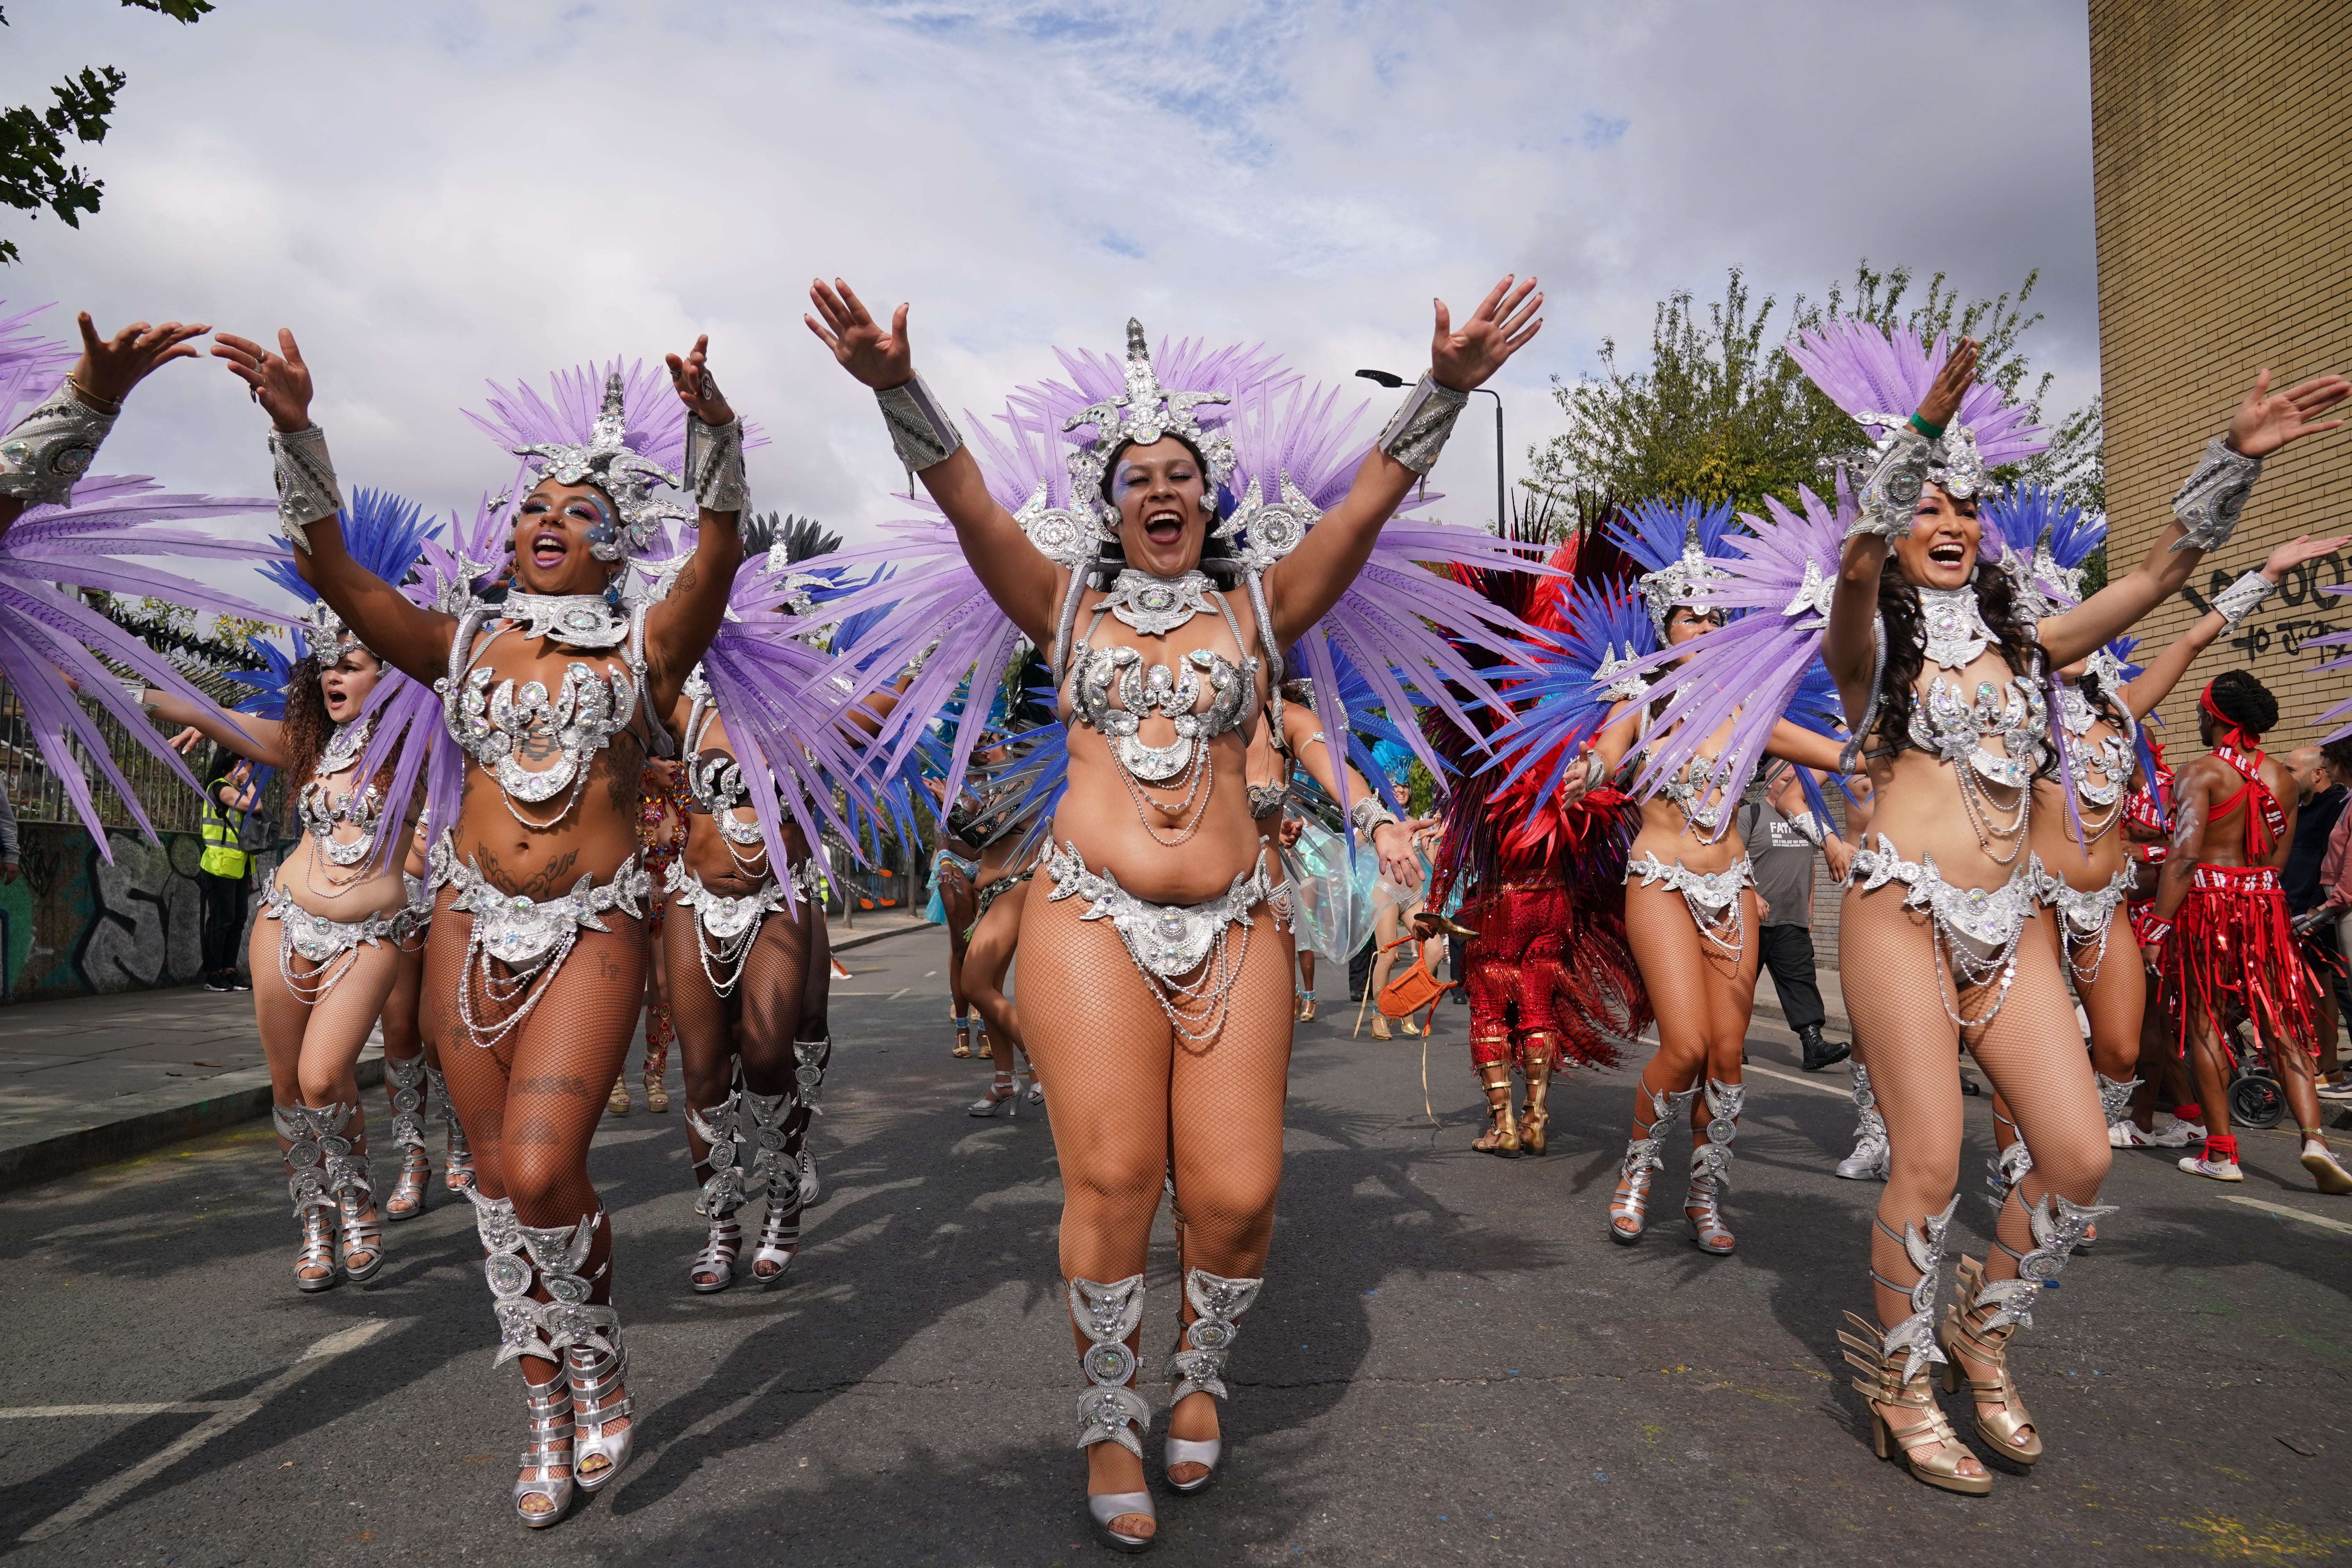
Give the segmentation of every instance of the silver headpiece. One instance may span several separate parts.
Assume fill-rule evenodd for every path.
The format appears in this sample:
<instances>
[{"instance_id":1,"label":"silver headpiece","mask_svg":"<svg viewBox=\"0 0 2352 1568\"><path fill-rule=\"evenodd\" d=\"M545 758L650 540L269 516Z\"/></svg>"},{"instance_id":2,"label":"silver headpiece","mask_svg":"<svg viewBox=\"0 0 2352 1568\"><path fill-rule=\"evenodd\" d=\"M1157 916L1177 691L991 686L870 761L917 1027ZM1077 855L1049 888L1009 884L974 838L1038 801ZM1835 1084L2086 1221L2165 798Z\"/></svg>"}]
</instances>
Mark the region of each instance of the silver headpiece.
<instances>
[{"instance_id":1,"label":"silver headpiece","mask_svg":"<svg viewBox=\"0 0 2352 1568\"><path fill-rule=\"evenodd\" d=\"M2112 696L2118 692L2126 680L2126 662L2104 644L2087 656L2084 661L2085 677L2095 679L2103 693Z\"/></svg>"},{"instance_id":2,"label":"silver headpiece","mask_svg":"<svg viewBox=\"0 0 2352 1568\"><path fill-rule=\"evenodd\" d=\"M517 456L542 459L542 477L566 484L593 484L606 492L620 516L616 538L591 541L591 554L610 563L647 548L663 521L695 522L697 512L677 501L656 499L651 494L656 484L677 489L681 479L625 445L623 377L616 371L607 377L602 407L587 444L540 443L512 448Z\"/></svg>"},{"instance_id":3,"label":"silver headpiece","mask_svg":"<svg viewBox=\"0 0 2352 1568\"><path fill-rule=\"evenodd\" d=\"M1704 607L1712 602L1715 584L1728 580L1729 574L1711 561L1700 541L1699 520L1695 516L1687 522L1682 555L1664 567L1641 576L1636 584L1662 646L1665 643L1667 624L1674 609L1678 606Z\"/></svg>"},{"instance_id":4,"label":"silver headpiece","mask_svg":"<svg viewBox=\"0 0 2352 1568\"><path fill-rule=\"evenodd\" d=\"M1992 489L1992 483L1970 426L1956 423L1947 426L1941 436L1930 441L1927 479L1957 500L1971 499ZM1864 411L1853 416L1859 426L1882 429L1885 434L1870 447L1874 454L1883 455L1894 441L1898 431L1910 426L1910 416Z\"/></svg>"},{"instance_id":5,"label":"silver headpiece","mask_svg":"<svg viewBox=\"0 0 2352 1568\"><path fill-rule=\"evenodd\" d=\"M338 663L346 653L354 647L372 653L323 598L310 604L303 623L309 650L323 668Z\"/></svg>"},{"instance_id":6,"label":"silver headpiece","mask_svg":"<svg viewBox=\"0 0 2352 1568\"><path fill-rule=\"evenodd\" d=\"M1072 480L1073 510L1090 507L1104 525L1116 526L1117 509L1102 499L1101 485L1111 454L1125 441L1149 445L1170 434L1190 440L1208 466L1207 490L1211 497L1229 479L1235 462L1231 439L1221 430L1203 429L1193 412L1197 405L1229 403L1227 392L1173 392L1160 386L1139 321L1131 317L1127 325L1126 391L1068 417L1062 426L1066 432L1086 424L1093 424L1097 435L1090 445L1072 449L1066 462Z\"/></svg>"},{"instance_id":7,"label":"silver headpiece","mask_svg":"<svg viewBox=\"0 0 2352 1568\"><path fill-rule=\"evenodd\" d=\"M1602 658L1592 678L1592 683L1605 700L1622 700L1645 696L1649 685L1636 668L1639 661L1631 642L1624 655L1619 655L1613 641L1605 646Z\"/></svg>"}]
</instances>

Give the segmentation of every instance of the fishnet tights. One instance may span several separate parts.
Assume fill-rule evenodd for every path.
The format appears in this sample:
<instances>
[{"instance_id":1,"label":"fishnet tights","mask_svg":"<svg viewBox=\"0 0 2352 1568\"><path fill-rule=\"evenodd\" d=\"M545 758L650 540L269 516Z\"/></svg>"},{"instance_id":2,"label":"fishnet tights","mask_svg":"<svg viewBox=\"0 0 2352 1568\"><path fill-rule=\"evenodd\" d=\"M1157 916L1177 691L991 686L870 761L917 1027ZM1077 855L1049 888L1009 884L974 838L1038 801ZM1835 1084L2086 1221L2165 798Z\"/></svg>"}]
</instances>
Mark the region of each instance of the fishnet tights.
<instances>
[{"instance_id":1,"label":"fishnet tights","mask_svg":"<svg viewBox=\"0 0 2352 1568\"><path fill-rule=\"evenodd\" d=\"M1759 913L1757 897L1751 889L1740 894L1746 940L1737 964L1701 935L1680 892L1633 884L1626 887L1628 942L1656 1016L1661 1046L1644 1068L1636 1091L1629 1141L1649 1137L1650 1092L1670 1097L1700 1087L1703 1077L1735 1085L1742 1081L1741 1060L1758 974ZM1691 1145L1703 1144L1709 1115L1703 1094L1693 1098L1690 1108Z\"/></svg>"},{"instance_id":2,"label":"fishnet tights","mask_svg":"<svg viewBox=\"0 0 2352 1568\"><path fill-rule=\"evenodd\" d=\"M805 1016L804 990L814 971L814 932L823 918L806 899L798 907L765 915L746 955L740 984L725 997L713 990L698 948L697 912L680 903L670 910L662 932L669 976L671 1016L679 1049L688 1106L704 1111L727 1099L739 1058L748 1092L766 1097L793 1090L795 1083L793 1043ZM699 1180L709 1177L709 1147L688 1122L687 1142ZM795 1107L790 1115L804 1123L807 1113Z\"/></svg>"},{"instance_id":3,"label":"fishnet tights","mask_svg":"<svg viewBox=\"0 0 2352 1568\"><path fill-rule=\"evenodd\" d=\"M362 1105L356 1076L357 1060L397 978L399 952L392 943L361 944L352 955L330 961L343 971L323 999L313 1005L289 988L279 969L280 921L266 918L255 920L247 946L257 1026L270 1074L274 1105ZM369 1152L364 1108L356 1110L344 1131L357 1155ZM298 977L309 985L320 969L297 954L289 959ZM374 1212L372 1201L360 1211L362 1218ZM281 1136L278 1141L281 1156L289 1143Z\"/></svg>"},{"instance_id":4,"label":"fishnet tights","mask_svg":"<svg viewBox=\"0 0 2352 1568\"><path fill-rule=\"evenodd\" d=\"M442 889L427 939L423 1016L426 1037L438 1052L448 1096L474 1149L478 1187L484 1198L510 1198L521 1224L541 1227L566 1226L602 1212L601 1201L585 1168L589 1147L633 1037L643 1001L645 936L642 921L615 912L602 916L609 931L585 928L552 978L541 981L543 996L526 1021L488 1049L474 1045L457 1012L459 983L475 987L467 1005L487 1029L508 1015L483 995L466 958L474 917L452 910L456 889ZM592 1280L591 1302L610 1304L612 1237L610 1223L599 1225L581 1277ZM554 1363L525 1356L525 1378L537 1384L556 1375ZM534 1284L534 1299L547 1300L543 1287Z\"/></svg>"},{"instance_id":5,"label":"fishnet tights","mask_svg":"<svg viewBox=\"0 0 2352 1568\"><path fill-rule=\"evenodd\" d=\"M1963 1117L1957 1058L1961 1031L1945 1013L1949 968L1937 963L1933 928L1926 914L1904 908L1905 888L1896 883L1867 894L1850 889L1843 897L1840 936L1841 973L1859 983L1846 986L1847 1009L1890 1140L1890 1173L1871 1237L1871 1268L1906 1289L1919 1278L1896 1237L1947 1207L1958 1185ZM2035 1163L2002 1205L1986 1273L1992 1280L2016 1278L2016 1258L2033 1247L2025 1209L2052 1190L2077 1204L2094 1203L2112 1158L2089 1058L2066 1045L2079 1034L2058 965L2050 914L2042 910L2017 947L2015 981L1991 1022L1969 1031L1970 1052L2012 1114ZM1874 1286L1875 1307L1883 1327L1911 1315L1905 1291ZM1964 1016L1979 1016L1999 984L1966 991L1956 1001Z\"/></svg>"},{"instance_id":6,"label":"fishnet tights","mask_svg":"<svg viewBox=\"0 0 2352 1568\"><path fill-rule=\"evenodd\" d=\"M1142 1272L1164 1181L1172 1173L1181 1224L1180 1264L1235 1279L1264 1276L1281 1171L1283 1125L1292 1030L1294 943L1263 905L1254 911L1248 946L1217 1037L1201 1045L1178 1038L1150 986L1108 922L1082 922L1079 902L1027 899L1020 935L1026 1045L1045 1089L1065 1193L1058 1252L1062 1275L1110 1283ZM1091 1491L1140 1489L1141 1468L1117 1444L1089 1449ZM1171 1416L1171 1435L1199 1440L1217 1432L1210 1396L1201 1394ZM1088 1343L1073 1325L1074 1345Z\"/></svg>"}]
</instances>

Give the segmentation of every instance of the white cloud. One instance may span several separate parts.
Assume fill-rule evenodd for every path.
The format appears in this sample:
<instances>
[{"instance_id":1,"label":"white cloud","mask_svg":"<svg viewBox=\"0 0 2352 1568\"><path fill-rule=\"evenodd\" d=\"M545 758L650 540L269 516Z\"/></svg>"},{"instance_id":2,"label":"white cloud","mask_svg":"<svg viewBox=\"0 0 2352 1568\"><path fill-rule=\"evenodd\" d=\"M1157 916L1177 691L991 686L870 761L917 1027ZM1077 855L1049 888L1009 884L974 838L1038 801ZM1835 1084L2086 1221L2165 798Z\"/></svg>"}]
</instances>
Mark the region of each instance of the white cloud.
<instances>
[{"instance_id":1,"label":"white cloud","mask_svg":"<svg viewBox=\"0 0 2352 1568\"><path fill-rule=\"evenodd\" d=\"M0 275L8 300L89 307L105 325L131 315L198 317L245 333L294 327L320 379L319 410L347 481L391 486L446 511L511 472L458 414L488 378L510 381L611 353L654 356L707 331L729 393L775 437L753 460L757 498L860 530L889 516L896 470L869 398L835 368L799 322L811 275L846 275L877 304L911 299L919 363L950 402L986 411L1016 382L1053 373L1052 342L1112 346L1130 312L1157 331L1265 339L1314 376L1424 364L1431 296L1464 310L1506 269L1544 277L1549 326L1503 378L1516 472L1526 446L1557 428L1546 380L1591 369L1601 337L1644 344L1653 301L1676 286L1712 295L1730 265L1782 298L1846 277L1857 257L1948 270L1967 292L1998 292L2039 265L2046 321L2028 341L2072 403L2096 385L2085 29L2080 7L2004 0L1968 6L1347 3L1159 6L893 0L666 7L517 1L360 5L237 0L193 27L72 0L20 0L11 7L5 100L22 102L69 68L106 60L131 76L115 132L85 159L108 183L105 209L79 230L8 219L27 260ZM107 463L223 492L267 490L261 421L224 371L176 365L138 397ZM1435 478L1470 521L1491 515L1491 437L1468 421Z\"/></svg>"}]
</instances>

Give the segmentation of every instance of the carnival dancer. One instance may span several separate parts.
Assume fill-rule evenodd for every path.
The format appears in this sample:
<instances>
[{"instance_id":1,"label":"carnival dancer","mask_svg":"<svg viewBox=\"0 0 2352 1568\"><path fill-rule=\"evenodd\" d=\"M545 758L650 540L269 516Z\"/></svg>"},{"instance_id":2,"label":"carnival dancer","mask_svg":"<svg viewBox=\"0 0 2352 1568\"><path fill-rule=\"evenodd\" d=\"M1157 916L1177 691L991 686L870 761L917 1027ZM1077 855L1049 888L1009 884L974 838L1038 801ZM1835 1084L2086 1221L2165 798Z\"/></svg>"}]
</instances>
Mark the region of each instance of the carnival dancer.
<instances>
[{"instance_id":1,"label":"carnival dancer","mask_svg":"<svg viewBox=\"0 0 2352 1568\"><path fill-rule=\"evenodd\" d=\"M2176 518L2142 563L2070 611L2028 619L2010 574L1979 563L1977 501L1990 470L2040 450L2030 410L1974 382L1977 345L1891 340L1875 325L1845 320L1801 335L1791 352L1820 387L1879 441L1858 497L1833 510L1802 491L1803 510L1759 528L1723 600L1751 610L1667 682L1695 731L1728 704L1785 689L1820 656L1836 680L1875 793L1871 844L1853 854L1840 929L1847 1005L1891 1143L1892 1169L1872 1236L1876 1322L1853 1314L1842 1338L1869 1405L1877 1451L1931 1485L1981 1495L1992 1483L1935 1404L1927 1372L1940 1363L1948 1392L1968 1381L1979 1436L2010 1462L2031 1465L2045 1451L2007 1362L2008 1342L2095 1219L2109 1152L2088 1057L2050 1046L2075 1029L2031 848L2032 782L2050 743L2043 670L2087 657L2176 590L2233 525L2261 459L2315 428L2310 416L2342 399L2352 385L2330 376L2272 396L2265 372L2175 500ZM1962 1109L1953 1057L1963 1040L2012 1110L2035 1162L2003 1204L1990 1259L1960 1262L1961 1300L1938 1322L1937 1297L1957 1181ZM1652 767L1667 777L1687 747L1671 747Z\"/></svg>"},{"instance_id":2,"label":"carnival dancer","mask_svg":"<svg viewBox=\"0 0 2352 1568\"><path fill-rule=\"evenodd\" d=\"M963 979L970 933L977 919L978 847L969 841L969 803L961 795L946 810L937 814L933 868L935 918L945 929L949 943L948 979L950 984L950 1022L956 1039L950 1054L961 1059L975 1056L973 1031L985 1026L972 1016Z\"/></svg>"},{"instance_id":3,"label":"carnival dancer","mask_svg":"<svg viewBox=\"0 0 2352 1568\"><path fill-rule=\"evenodd\" d=\"M1654 645L1654 631L1636 595L1609 569L1622 558L1589 532L1550 555L1547 575L1458 570L1457 577L1528 623L1528 668L1503 667L1488 676L1507 690L1510 707L1499 725L1478 714L1490 734L1467 743L1452 729L1433 729L1433 740L1453 770L1444 835L1433 858L1431 900L1438 908L1455 902L1466 940L1462 982L1467 998L1470 1066L1485 1094L1489 1124L1471 1147L1507 1159L1548 1149L1551 1079L1570 1066L1617 1067L1622 1042L1639 1038L1653 1018L1625 934L1625 860L1639 813L1610 785L1565 787L1570 763L1623 691L1613 685L1633 653ZM1513 1106L1514 1070L1525 1083L1524 1105ZM1424 915L1422 928L1434 935L1437 921ZM1465 647L1474 664L1492 657Z\"/></svg>"},{"instance_id":4,"label":"carnival dancer","mask_svg":"<svg viewBox=\"0 0 2352 1568\"><path fill-rule=\"evenodd\" d=\"M670 759L649 757L645 763L638 820L638 839L651 887L646 907L647 962L641 1081L647 1110L657 1114L667 1111L668 1099L664 1080L675 1033L669 994L664 939L669 871L685 847L688 836L688 798L677 764ZM607 1106L609 1114L628 1114L633 1108L625 1070L615 1080Z\"/></svg>"},{"instance_id":5,"label":"carnival dancer","mask_svg":"<svg viewBox=\"0 0 2352 1568\"><path fill-rule=\"evenodd\" d=\"M2243 670L2229 670L2210 681L2199 697L2199 733L2210 753L2179 767L2175 784L2175 825L2154 913L2171 928L2162 935L2161 982L2167 1008L2182 1022L2208 1130L2201 1153L2179 1162L2185 1172L2225 1182L2242 1181L2235 1137L2230 1132L2228 1087L2234 1058L2226 1027L2237 1015L2247 1018L2276 1077L2303 1138L2300 1159L2322 1194L2352 1194L2352 1175L2335 1159L2323 1131L2312 1062L2317 1048L2316 984L2303 962L2289 924L2281 872L2291 847L2299 794L2287 766L2260 750L2260 740L2278 721L2277 702L2258 679Z\"/></svg>"},{"instance_id":6,"label":"carnival dancer","mask_svg":"<svg viewBox=\"0 0 2352 1568\"><path fill-rule=\"evenodd\" d=\"M1739 795L1727 786L1754 765L1731 749L1736 713L1723 716L1705 749L1687 756L1645 801L1626 870L1626 933L1658 1022L1660 1043L1637 1084L1629 1142L1607 1215L1611 1239L1631 1245L1644 1234L1653 1173L1664 1168L1662 1129L1687 1099L1691 1126L1690 1171L1683 1208L1693 1243L1709 1255L1728 1255L1737 1243L1721 1213L1744 1097L1743 1063L1759 954L1753 872L1734 816ZM1609 524L1611 538L1643 573L1636 584L1661 650L1681 647L1726 626L1727 612L1714 602L1733 509L1686 501L1676 507L1647 502ZM1671 731L1671 720L1645 690L1618 700L1600 727L1589 754L1599 761L1567 780L1572 793L1606 773L1628 789ZM1838 742L1782 718L1761 737L1762 753L1810 770L1839 770Z\"/></svg>"},{"instance_id":7,"label":"carnival dancer","mask_svg":"<svg viewBox=\"0 0 2352 1568\"><path fill-rule=\"evenodd\" d=\"M517 1515L535 1528L559 1520L574 1493L608 1486L627 1458L633 1433L619 1316L612 1305L611 1233L585 1165L587 1150L643 1004L645 873L638 858L635 823L644 754L671 747L662 721L718 627L741 551L744 430L705 370L706 343L667 361L676 402L662 398L654 374L559 376L553 403L528 391L496 395L486 429L541 470L512 512L513 584L501 605L451 613L415 605L355 561L334 519L340 502L324 436L309 417L313 379L289 331L275 350L224 333L215 349L270 416L280 518L304 574L358 635L409 677L438 686L444 722L467 754L462 800L441 824L433 860L437 897L426 956L425 1026L438 1041L448 1089L476 1148L475 1202L505 1360L523 1360L531 1442L512 1495ZM668 522L697 524L698 542L658 604L618 596L631 552L649 547ZM680 455L698 513L655 498L655 486L677 482L654 452Z\"/></svg>"},{"instance_id":8,"label":"carnival dancer","mask_svg":"<svg viewBox=\"0 0 2352 1568\"><path fill-rule=\"evenodd\" d=\"M1003 668L1014 629L1045 650L1069 709L1070 782L1022 932L1024 1031L1045 1085L1066 1194L1060 1251L1088 1388L1079 1405L1091 1512L1108 1543L1139 1551L1156 1529L1138 1434L1150 1410L1132 1390L1150 1222L1170 1177L1181 1214L1185 1307L1166 1458L1168 1484L1188 1493L1208 1484L1220 1457L1215 1409L1237 1321L1259 1293L1279 1172L1293 987L1286 910L1246 797L1242 761L1249 731L1277 695L1285 651L1300 639L1318 686L1329 676L1326 615L1381 654L1378 680L1402 667L1429 680L1425 700L1451 703L1430 660L1457 664L1417 616L1448 620L1486 608L1403 561L1506 555L1462 530L1399 527L1417 548L1370 569L1381 603L1355 588L1385 524L1431 464L1464 400L1536 331L1534 285L1504 280L1456 333L1440 304L1432 372L1362 461L1328 410L1264 352L1164 345L1156 360L1133 322L1124 360L1064 355L1072 380L1017 394L1006 436L988 437L992 476L913 371L902 305L886 330L845 286L814 285L809 325L854 376L877 390L898 451L952 523L970 564L908 565L882 589L901 603L902 638L945 634L936 678L918 681L901 710L919 723L938 707L954 673L977 668L976 687ZM972 572L1013 625L956 624L934 611L970 604ZM986 692L974 689L956 745L969 757ZM1094 438L1067 446L1067 478L1043 459L1083 425ZM1222 495L1245 469L1241 504L1228 514ZM909 554L911 527L887 546L895 560Z\"/></svg>"},{"instance_id":9,"label":"carnival dancer","mask_svg":"<svg viewBox=\"0 0 2352 1568\"><path fill-rule=\"evenodd\" d=\"M2090 1049L2105 1119L2111 1129L2126 1121L2134 1091L2147 984L2126 905L2134 874L2121 826L2144 759L2140 723L2170 692L2194 658L2272 595L2284 572L2352 543L2352 537L2314 541L2306 535L2276 549L2260 570L2247 573L2216 597L2213 607L2142 669L2125 662L2128 643L2111 644L2061 669L2052 688L2051 718L2056 768L2035 781L2030 842L2043 868L2042 898L2053 909L2075 991L2090 1024ZM2037 489L1991 499L1980 521L2009 545L2000 563L2043 611L2079 604L2083 560L2105 541L2105 527ZM1999 1093L1992 1103L1998 1152L1990 1177L1999 1199L2032 1160Z\"/></svg>"}]
</instances>

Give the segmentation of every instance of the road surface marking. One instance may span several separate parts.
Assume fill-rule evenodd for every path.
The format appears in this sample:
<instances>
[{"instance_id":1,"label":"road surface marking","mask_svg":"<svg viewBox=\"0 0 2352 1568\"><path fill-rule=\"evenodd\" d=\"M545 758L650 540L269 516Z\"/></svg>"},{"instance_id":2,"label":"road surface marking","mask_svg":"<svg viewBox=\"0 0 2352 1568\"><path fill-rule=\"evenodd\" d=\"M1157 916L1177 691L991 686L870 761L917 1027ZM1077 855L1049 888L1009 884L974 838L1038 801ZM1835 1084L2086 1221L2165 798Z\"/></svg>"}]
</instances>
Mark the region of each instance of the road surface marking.
<instances>
[{"instance_id":1,"label":"road surface marking","mask_svg":"<svg viewBox=\"0 0 2352 1568\"><path fill-rule=\"evenodd\" d=\"M1850 1100L1851 1092L1849 1089L1765 1067L1750 1062L1742 1069L1746 1073L1758 1073L1801 1087L1832 1095L1844 1100Z\"/></svg>"},{"instance_id":2,"label":"road surface marking","mask_svg":"<svg viewBox=\"0 0 2352 1568\"><path fill-rule=\"evenodd\" d=\"M152 1415L164 1414L209 1413L236 1407L238 1400L74 1405L0 1408L0 1419L49 1417Z\"/></svg>"},{"instance_id":3,"label":"road surface marking","mask_svg":"<svg viewBox=\"0 0 2352 1568\"><path fill-rule=\"evenodd\" d=\"M2302 1221L2339 1232L2352 1234L2352 1224L2317 1215L2294 1207L2243 1196L2223 1195L2222 1201Z\"/></svg>"},{"instance_id":4,"label":"road surface marking","mask_svg":"<svg viewBox=\"0 0 2352 1568\"><path fill-rule=\"evenodd\" d=\"M297 1361L244 1398L225 1403L207 1419L152 1457L91 1489L78 1501L27 1531L19 1540L28 1542L47 1539L78 1525L203 1446L257 1414L270 1398L289 1388L333 1358L363 1346L383 1333L400 1325L395 1320L370 1320L316 1342Z\"/></svg>"}]
</instances>

